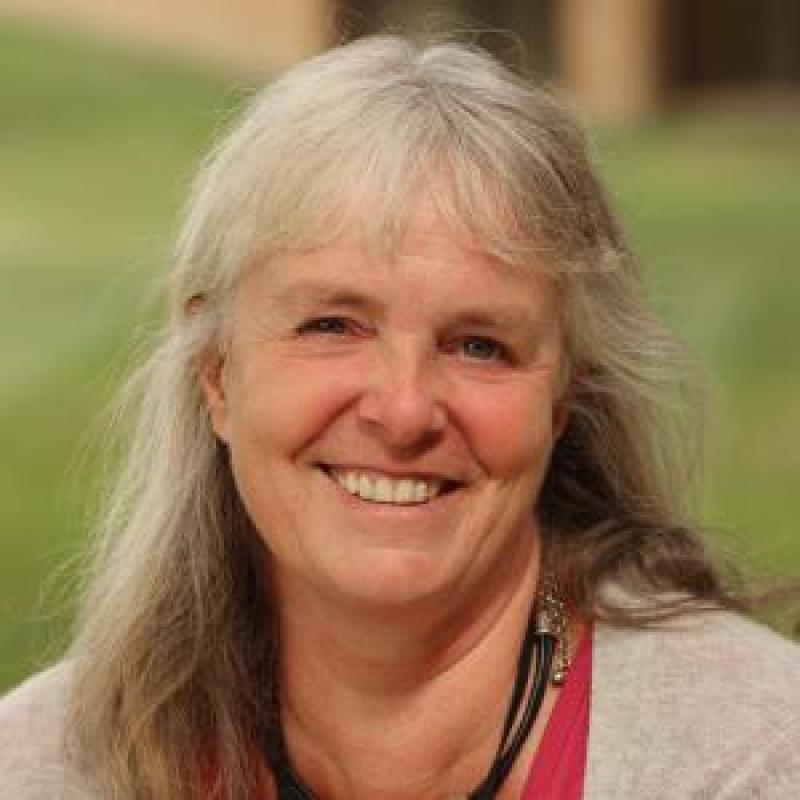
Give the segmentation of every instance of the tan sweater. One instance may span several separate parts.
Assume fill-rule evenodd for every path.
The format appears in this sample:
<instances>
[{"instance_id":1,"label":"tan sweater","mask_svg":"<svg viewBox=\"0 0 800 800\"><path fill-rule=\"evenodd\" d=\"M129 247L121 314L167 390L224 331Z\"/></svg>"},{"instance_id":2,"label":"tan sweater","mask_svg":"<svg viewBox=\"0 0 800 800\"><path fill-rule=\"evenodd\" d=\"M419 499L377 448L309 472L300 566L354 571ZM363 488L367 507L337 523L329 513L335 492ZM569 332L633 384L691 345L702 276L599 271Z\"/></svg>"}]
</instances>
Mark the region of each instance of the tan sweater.
<instances>
[{"instance_id":1,"label":"tan sweater","mask_svg":"<svg viewBox=\"0 0 800 800\"><path fill-rule=\"evenodd\" d=\"M800 797L800 648L760 626L730 613L718 612L697 616L655 631L628 631L596 626L593 653L592 698L585 800L792 800ZM69 668L63 664L34 677L0 701L0 800L101 800L82 788L80 777L68 774L61 751L65 698L69 688Z\"/></svg>"}]
</instances>

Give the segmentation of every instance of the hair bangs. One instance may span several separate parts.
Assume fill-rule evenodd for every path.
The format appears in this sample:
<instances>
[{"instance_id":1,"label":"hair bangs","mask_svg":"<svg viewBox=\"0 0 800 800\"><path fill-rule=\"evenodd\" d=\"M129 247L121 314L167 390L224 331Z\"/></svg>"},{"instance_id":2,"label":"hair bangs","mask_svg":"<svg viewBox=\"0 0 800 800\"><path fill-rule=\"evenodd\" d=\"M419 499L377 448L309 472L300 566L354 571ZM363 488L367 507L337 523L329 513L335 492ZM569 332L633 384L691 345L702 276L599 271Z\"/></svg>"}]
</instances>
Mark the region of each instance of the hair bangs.
<instances>
[{"instance_id":1,"label":"hair bangs","mask_svg":"<svg viewBox=\"0 0 800 800\"><path fill-rule=\"evenodd\" d=\"M296 168L289 166L281 168L271 190L265 194L262 211L264 223L259 226L259 251L264 256L272 252L321 247L345 235L358 237L367 251L379 256L391 256L399 250L429 174L438 170L434 136L424 120L413 118L424 116L421 109L405 118L399 113L397 121L384 121L354 129L335 130L321 140L314 153L299 159Z\"/></svg>"},{"instance_id":2,"label":"hair bangs","mask_svg":"<svg viewBox=\"0 0 800 800\"><path fill-rule=\"evenodd\" d=\"M516 170L487 144L463 129L457 136L437 105L431 102L393 110L355 129L352 125L325 132L290 163L280 163L263 194L255 227L260 258L275 252L321 247L345 235L355 235L371 255L390 258L399 251L417 207L424 198L431 202L455 237L467 241L504 264L524 270L535 268L556 277L565 263L545 225L541 224L544 215L540 200L521 181L513 179Z\"/></svg>"}]
</instances>

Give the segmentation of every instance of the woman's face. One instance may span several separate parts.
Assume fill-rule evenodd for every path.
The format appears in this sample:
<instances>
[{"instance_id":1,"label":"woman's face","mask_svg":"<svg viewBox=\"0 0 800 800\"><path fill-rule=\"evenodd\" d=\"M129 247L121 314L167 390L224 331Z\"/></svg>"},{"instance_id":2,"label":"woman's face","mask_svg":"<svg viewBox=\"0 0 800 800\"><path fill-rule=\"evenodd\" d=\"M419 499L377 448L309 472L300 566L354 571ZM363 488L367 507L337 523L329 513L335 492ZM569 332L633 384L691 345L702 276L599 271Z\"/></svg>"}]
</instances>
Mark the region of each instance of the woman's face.
<instances>
[{"instance_id":1,"label":"woman's face","mask_svg":"<svg viewBox=\"0 0 800 800\"><path fill-rule=\"evenodd\" d=\"M231 342L223 361L206 366L203 381L214 430L228 444L237 487L251 516L272 554L279 591L312 591L328 601L356 601L386 606L452 598L502 580L509 568L535 553L537 533L534 509L553 445L565 422L557 397L562 350L555 292L543 276L516 273L454 237L428 203L419 205L401 250L390 260L367 255L357 240L345 238L323 248L275 257L246 276L236 298Z\"/></svg>"}]
</instances>

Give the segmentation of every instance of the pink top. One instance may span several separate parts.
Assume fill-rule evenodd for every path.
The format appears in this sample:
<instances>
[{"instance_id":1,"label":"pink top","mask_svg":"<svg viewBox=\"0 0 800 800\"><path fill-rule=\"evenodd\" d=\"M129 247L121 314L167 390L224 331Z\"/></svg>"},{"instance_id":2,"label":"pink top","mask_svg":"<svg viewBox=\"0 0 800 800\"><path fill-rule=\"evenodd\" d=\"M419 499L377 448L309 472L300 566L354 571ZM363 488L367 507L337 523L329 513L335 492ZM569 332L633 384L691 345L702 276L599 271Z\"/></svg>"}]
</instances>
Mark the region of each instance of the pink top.
<instances>
[{"instance_id":1,"label":"pink top","mask_svg":"<svg viewBox=\"0 0 800 800\"><path fill-rule=\"evenodd\" d=\"M581 641L534 758L522 795L521 800L582 800L586 761L589 725L591 676L591 630L588 630Z\"/></svg>"}]
</instances>

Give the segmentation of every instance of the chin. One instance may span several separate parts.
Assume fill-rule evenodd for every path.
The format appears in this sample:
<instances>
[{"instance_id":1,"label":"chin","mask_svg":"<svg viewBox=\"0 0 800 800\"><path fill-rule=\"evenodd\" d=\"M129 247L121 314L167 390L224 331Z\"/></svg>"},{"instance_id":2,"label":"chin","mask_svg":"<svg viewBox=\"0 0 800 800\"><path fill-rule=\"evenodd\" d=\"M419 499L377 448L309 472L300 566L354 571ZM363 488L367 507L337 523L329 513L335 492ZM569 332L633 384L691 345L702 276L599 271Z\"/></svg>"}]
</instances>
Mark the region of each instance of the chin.
<instances>
[{"instance_id":1,"label":"chin","mask_svg":"<svg viewBox=\"0 0 800 800\"><path fill-rule=\"evenodd\" d=\"M338 584L338 592L352 601L363 603L365 607L398 611L439 600L452 590L452 582L441 572L441 564L428 553L395 550L371 554L365 559L352 559L348 575Z\"/></svg>"}]
</instances>

